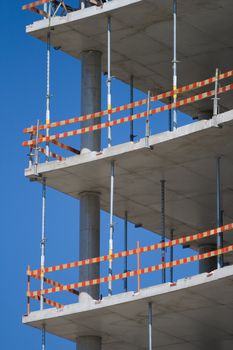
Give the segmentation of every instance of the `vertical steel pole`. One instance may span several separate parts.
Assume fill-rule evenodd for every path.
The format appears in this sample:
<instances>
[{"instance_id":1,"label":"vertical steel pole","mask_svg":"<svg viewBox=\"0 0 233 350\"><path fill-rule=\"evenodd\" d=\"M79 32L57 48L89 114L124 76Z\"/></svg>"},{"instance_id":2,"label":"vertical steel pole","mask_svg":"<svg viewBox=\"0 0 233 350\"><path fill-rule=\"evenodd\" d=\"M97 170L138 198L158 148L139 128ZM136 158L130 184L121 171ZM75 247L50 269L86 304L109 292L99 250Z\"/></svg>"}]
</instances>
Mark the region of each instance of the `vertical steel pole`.
<instances>
[{"instance_id":1,"label":"vertical steel pole","mask_svg":"<svg viewBox=\"0 0 233 350\"><path fill-rule=\"evenodd\" d=\"M173 63L173 90L176 90L177 88L177 0L173 0ZM175 106L173 109L173 130L176 130L177 128L177 110ZM174 94L173 97L173 102L176 103L177 101L177 94Z\"/></svg>"},{"instance_id":2,"label":"vertical steel pole","mask_svg":"<svg viewBox=\"0 0 233 350\"><path fill-rule=\"evenodd\" d=\"M217 227L221 227L223 225L222 218L222 207L221 188L221 157L219 157L217 158L216 177L216 186L217 184L216 193L216 213L217 223ZM217 234L217 249L219 249L223 248L223 234L222 232ZM219 255L217 258L217 267L219 268L223 267L223 255Z\"/></svg>"},{"instance_id":3,"label":"vertical steel pole","mask_svg":"<svg viewBox=\"0 0 233 350\"><path fill-rule=\"evenodd\" d=\"M140 243L141 242L137 241L137 291L139 294L141 287L140 268Z\"/></svg>"},{"instance_id":4,"label":"vertical steel pole","mask_svg":"<svg viewBox=\"0 0 233 350\"><path fill-rule=\"evenodd\" d=\"M148 321L149 325L149 350L152 350L152 302L149 302L148 305L148 320L149 322Z\"/></svg>"},{"instance_id":5,"label":"vertical steel pole","mask_svg":"<svg viewBox=\"0 0 233 350\"><path fill-rule=\"evenodd\" d=\"M45 350L46 342L46 334L45 325L43 325L42 328L42 350Z\"/></svg>"},{"instance_id":6,"label":"vertical steel pole","mask_svg":"<svg viewBox=\"0 0 233 350\"><path fill-rule=\"evenodd\" d=\"M108 91L107 96L108 114L108 122L112 121L111 120L111 107L112 109L111 86L112 79L111 72L111 18L109 15L108 20L107 41L107 51L108 63L107 61L108 69L107 88ZM112 145L112 141L111 126L109 126L108 129L108 147L111 147Z\"/></svg>"},{"instance_id":7,"label":"vertical steel pole","mask_svg":"<svg viewBox=\"0 0 233 350\"><path fill-rule=\"evenodd\" d=\"M124 251L127 251L128 249L128 213L129 212L125 211L124 229ZM125 274L128 270L127 263L127 256L125 256L124 261L124 272ZM126 293L128 289L127 276L124 280L124 290Z\"/></svg>"},{"instance_id":8,"label":"vertical steel pole","mask_svg":"<svg viewBox=\"0 0 233 350\"><path fill-rule=\"evenodd\" d=\"M170 108L168 112L169 114L169 131L173 131L173 127L172 114L172 109ZM172 102L172 97L169 97L169 104L173 103Z\"/></svg>"},{"instance_id":9,"label":"vertical steel pole","mask_svg":"<svg viewBox=\"0 0 233 350\"><path fill-rule=\"evenodd\" d=\"M51 3L49 3L48 13L49 17L49 26L47 36L47 79L46 102L46 125L47 127L50 123L50 119L51 99L51 34L50 30L51 14ZM49 161L49 144L47 141L46 146L46 161ZM49 134L49 128L46 128L46 135L48 138Z\"/></svg>"},{"instance_id":10,"label":"vertical steel pole","mask_svg":"<svg viewBox=\"0 0 233 350\"><path fill-rule=\"evenodd\" d=\"M150 131L150 105L151 95L150 91L148 91L147 102L147 111L146 124L146 128L145 133L146 139L145 137L146 147L150 148L148 147L150 147L149 143Z\"/></svg>"},{"instance_id":11,"label":"vertical steel pole","mask_svg":"<svg viewBox=\"0 0 233 350\"><path fill-rule=\"evenodd\" d=\"M134 77L135 76L131 75L130 80L130 103L132 104L134 101ZM130 122L130 141L133 142L134 140L134 124L133 120L131 121ZM134 108L132 106L130 110L130 115L132 116L134 112Z\"/></svg>"},{"instance_id":12,"label":"vertical steel pole","mask_svg":"<svg viewBox=\"0 0 233 350\"><path fill-rule=\"evenodd\" d=\"M172 262L174 258L174 248L172 245L170 248L170 262ZM172 283L174 279L173 272L173 267L171 267L170 270L170 282ZM171 242L174 238L174 229L171 229L171 237L170 235Z\"/></svg>"},{"instance_id":13,"label":"vertical steel pole","mask_svg":"<svg viewBox=\"0 0 233 350\"><path fill-rule=\"evenodd\" d=\"M115 172L115 160L111 161L111 179L110 198L110 228L109 247L109 256L111 256L113 253L113 244L114 224L113 220L114 202L114 190ZM108 295L111 296L112 294L112 281L110 280L108 283ZM110 257L109 261L109 274L108 274L111 279L112 276L112 260Z\"/></svg>"},{"instance_id":14,"label":"vertical steel pole","mask_svg":"<svg viewBox=\"0 0 233 350\"><path fill-rule=\"evenodd\" d=\"M165 180L161 180L160 183L161 181L161 227L162 243L165 243ZM162 283L165 283L166 281L166 271L163 267L162 272ZM166 263L165 262L165 252L166 254L165 248L162 248L162 264Z\"/></svg>"},{"instance_id":15,"label":"vertical steel pole","mask_svg":"<svg viewBox=\"0 0 233 350\"><path fill-rule=\"evenodd\" d=\"M46 180L47 179L43 178L42 183L42 228L41 247L41 280L40 282L41 286L41 290L45 289L44 288L44 276L45 258L45 220L46 202ZM41 294L40 301L40 310L43 310L44 306L44 301L43 294Z\"/></svg>"},{"instance_id":16,"label":"vertical steel pole","mask_svg":"<svg viewBox=\"0 0 233 350\"><path fill-rule=\"evenodd\" d=\"M213 115L216 116L218 115L218 98L219 100L218 95L218 80L219 74L219 70L217 67L215 75L215 93L213 101Z\"/></svg>"}]
</instances>

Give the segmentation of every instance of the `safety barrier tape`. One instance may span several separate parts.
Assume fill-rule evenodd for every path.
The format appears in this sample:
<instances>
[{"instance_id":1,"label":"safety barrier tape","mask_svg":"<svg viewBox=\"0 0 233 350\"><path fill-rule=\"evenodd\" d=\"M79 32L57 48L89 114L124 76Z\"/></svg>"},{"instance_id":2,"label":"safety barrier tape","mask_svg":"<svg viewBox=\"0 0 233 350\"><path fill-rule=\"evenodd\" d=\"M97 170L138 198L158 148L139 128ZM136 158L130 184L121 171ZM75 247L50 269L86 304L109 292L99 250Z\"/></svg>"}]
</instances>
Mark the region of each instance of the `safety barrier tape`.
<instances>
[{"instance_id":1,"label":"safety barrier tape","mask_svg":"<svg viewBox=\"0 0 233 350\"><path fill-rule=\"evenodd\" d=\"M56 140L54 140L50 142L57 146L64 149L72 152L79 155L80 153L80 151L72 147L60 142ZM44 137L44 135L39 133L38 136L40 137ZM31 134L36 135L37 132L33 131L33 133ZM65 159L64 157L63 159Z\"/></svg>"},{"instance_id":2,"label":"safety barrier tape","mask_svg":"<svg viewBox=\"0 0 233 350\"><path fill-rule=\"evenodd\" d=\"M48 18L48 14L44 11L33 7L29 9L30 11L40 15L44 17Z\"/></svg>"},{"instance_id":3,"label":"safety barrier tape","mask_svg":"<svg viewBox=\"0 0 233 350\"><path fill-rule=\"evenodd\" d=\"M48 273L49 272L53 272L62 270L70 268L78 267L91 264L98 263L123 257L134 255L139 253L143 253L173 246L181 244L185 244L193 241L205 238L221 233L228 231L233 229L233 223L231 223L221 227L205 231L204 232L175 239L167 242L163 242L155 244L148 246L142 247L139 249L134 249L126 251L115 253L111 255L107 255L99 257L87 259L75 262L68 263L44 268L44 272ZM27 275L31 276L34 275L40 275L42 269L36 269L38 270L27 271Z\"/></svg>"},{"instance_id":4,"label":"safety barrier tape","mask_svg":"<svg viewBox=\"0 0 233 350\"><path fill-rule=\"evenodd\" d=\"M180 259L170 262L164 263L143 268L111 276L105 277L100 278L87 281L79 282L71 284L65 285L62 287L56 287L37 291L27 292L27 296L30 297L38 296L67 290L73 288L79 288L96 285L98 284L136 276L140 274L144 274L153 272L189 263L225 254L233 251L233 245L212 251L205 253L185 258Z\"/></svg>"},{"instance_id":5,"label":"safety barrier tape","mask_svg":"<svg viewBox=\"0 0 233 350\"><path fill-rule=\"evenodd\" d=\"M58 309L60 308L64 308L64 305L59 303L46 298L43 298L44 303L45 303ZM31 296L30 298L40 301L40 298L42 297L38 296Z\"/></svg>"},{"instance_id":6,"label":"safety barrier tape","mask_svg":"<svg viewBox=\"0 0 233 350\"><path fill-rule=\"evenodd\" d=\"M53 286L58 287L63 287L64 285L62 283L54 281L45 277L44 278L44 282ZM71 289L67 291L78 296L79 294L79 292L74 289ZM30 276L38 280L41 280L41 277L39 275L31 274L30 275Z\"/></svg>"},{"instance_id":7,"label":"safety barrier tape","mask_svg":"<svg viewBox=\"0 0 233 350\"><path fill-rule=\"evenodd\" d=\"M37 6L39 6L43 4L49 3L51 1L49 0L39 0L34 2L33 2L22 6L22 10L27 10Z\"/></svg>"},{"instance_id":8,"label":"safety barrier tape","mask_svg":"<svg viewBox=\"0 0 233 350\"><path fill-rule=\"evenodd\" d=\"M98 130L112 126L118 125L124 123L134 120L142 118L147 116L147 111L141 113L135 114L131 116L125 117L115 120L108 122L103 123L67 132L65 132L54 135L48 137L38 138L38 140L33 140L25 141L21 144L24 146L30 146L37 143L48 142L57 139L64 138L78 135ZM174 108L179 107L199 101L215 95L215 90L210 91L186 98L177 102L166 105L150 110L150 115L154 115ZM219 88L218 94L221 94L228 91L233 90L233 84L229 84L229 85Z\"/></svg>"},{"instance_id":9,"label":"safety barrier tape","mask_svg":"<svg viewBox=\"0 0 233 350\"><path fill-rule=\"evenodd\" d=\"M42 130L71 124L88 120L105 116L109 113L112 114L118 112L124 111L128 109L145 105L148 101L147 99L143 99L138 101L110 109L111 110L106 110L90 114L84 116L76 117L52 123L39 126L39 130ZM175 94L179 94L203 87L215 82L217 77L211 77L211 78L184 86L177 89L154 96L151 97L151 102L154 102L158 100L162 100L166 98L170 97ZM218 80L226 79L227 78L233 76L233 70L223 73L219 75ZM32 126L23 130L24 133L29 133L37 130L37 126Z\"/></svg>"},{"instance_id":10,"label":"safety barrier tape","mask_svg":"<svg viewBox=\"0 0 233 350\"><path fill-rule=\"evenodd\" d=\"M58 159L60 161L66 160L65 159L65 158L56 154L57 153L49 152L49 156L53 158ZM38 149L39 153L40 151L41 153L46 155L46 150L44 148L40 147ZM32 149L33 147L35 150L35 146L33 145Z\"/></svg>"}]
</instances>

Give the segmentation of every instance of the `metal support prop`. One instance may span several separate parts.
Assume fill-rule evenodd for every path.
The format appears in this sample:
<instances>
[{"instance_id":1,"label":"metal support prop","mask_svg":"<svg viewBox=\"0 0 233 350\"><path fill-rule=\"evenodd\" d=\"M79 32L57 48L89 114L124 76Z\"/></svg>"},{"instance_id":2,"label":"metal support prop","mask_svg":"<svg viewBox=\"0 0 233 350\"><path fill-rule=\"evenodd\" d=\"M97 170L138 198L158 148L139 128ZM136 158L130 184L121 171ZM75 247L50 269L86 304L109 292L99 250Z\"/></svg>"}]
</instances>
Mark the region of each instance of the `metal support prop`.
<instances>
[{"instance_id":1,"label":"metal support prop","mask_svg":"<svg viewBox=\"0 0 233 350\"><path fill-rule=\"evenodd\" d=\"M172 245L170 248L170 262L172 262L174 258L174 248ZM173 272L173 268L171 265L170 272L170 282L172 283L174 280ZM171 229L170 238L171 242L174 238L174 229Z\"/></svg>"},{"instance_id":2,"label":"metal support prop","mask_svg":"<svg viewBox=\"0 0 233 350\"><path fill-rule=\"evenodd\" d=\"M41 280L40 282L41 286L41 290L45 289L44 288L44 277L45 259L45 220L46 202L46 180L47 179L43 178L42 183L42 228L41 247ZM43 310L44 306L44 299L42 294L41 293L40 304L40 310Z\"/></svg>"},{"instance_id":3,"label":"metal support prop","mask_svg":"<svg viewBox=\"0 0 233 350\"><path fill-rule=\"evenodd\" d=\"M130 103L133 103L134 101L134 77L135 76L131 75L130 80ZM130 122L130 141L133 142L134 140L134 124L133 120L131 121ZM130 110L130 115L133 115L134 113L134 109L132 106Z\"/></svg>"},{"instance_id":4,"label":"metal support prop","mask_svg":"<svg viewBox=\"0 0 233 350\"><path fill-rule=\"evenodd\" d=\"M150 105L151 95L150 91L148 91L147 100L147 109L146 126L145 133L146 139L145 137L146 147L150 148L148 147L150 147L149 143L150 131Z\"/></svg>"},{"instance_id":5,"label":"metal support prop","mask_svg":"<svg viewBox=\"0 0 233 350\"><path fill-rule=\"evenodd\" d=\"M124 251L127 251L128 249L128 213L129 212L125 211L124 228ZM127 260L127 256L125 256L124 259L124 273L127 273L128 271ZM124 281L124 291L127 292L128 288L127 278L125 278Z\"/></svg>"},{"instance_id":6,"label":"metal support prop","mask_svg":"<svg viewBox=\"0 0 233 350\"><path fill-rule=\"evenodd\" d=\"M47 36L47 80L46 103L46 125L49 125L50 123L50 118L51 98L51 33L50 29L51 21L51 2L49 3L48 12L48 16L49 24ZM46 161L49 161L49 144L47 141L46 146ZM49 128L46 128L46 137L49 137Z\"/></svg>"},{"instance_id":7,"label":"metal support prop","mask_svg":"<svg viewBox=\"0 0 233 350\"><path fill-rule=\"evenodd\" d=\"M45 350L46 340L46 334L45 325L43 325L42 328L42 350Z\"/></svg>"},{"instance_id":8,"label":"metal support prop","mask_svg":"<svg viewBox=\"0 0 233 350\"><path fill-rule=\"evenodd\" d=\"M34 162L35 166L37 166L39 161L39 147L38 143L39 133L39 124L40 124L39 120L37 120L37 124L36 137L36 142L35 153Z\"/></svg>"},{"instance_id":9,"label":"metal support prop","mask_svg":"<svg viewBox=\"0 0 233 350\"><path fill-rule=\"evenodd\" d=\"M177 88L177 0L173 0L173 63L173 90L176 90ZM177 128L177 111L176 107L174 108L173 109L173 130L176 130ZM176 103L177 101L177 94L174 94L173 97L173 103Z\"/></svg>"},{"instance_id":10,"label":"metal support prop","mask_svg":"<svg viewBox=\"0 0 233 350\"><path fill-rule=\"evenodd\" d=\"M162 243L165 243L165 180L161 180L160 183L161 181L161 227ZM166 252L165 248L162 248L161 251L162 255L161 259L163 265L165 262L165 256ZM164 269L162 269L162 283L165 283L166 281L166 270Z\"/></svg>"},{"instance_id":11,"label":"metal support prop","mask_svg":"<svg viewBox=\"0 0 233 350\"><path fill-rule=\"evenodd\" d=\"M115 172L115 160L111 161L111 180L110 199L110 228L109 247L109 256L111 256L113 253L113 244L114 224L113 220L114 200L114 190ZM111 279L112 276L112 260L110 257L109 261L109 272L108 274ZM108 295L111 296L112 294L112 281L110 280L108 283Z\"/></svg>"},{"instance_id":12,"label":"metal support prop","mask_svg":"<svg viewBox=\"0 0 233 350\"><path fill-rule=\"evenodd\" d=\"M140 243L141 242L137 241L137 291L139 294L141 287L141 283L140 268L141 268L140 265Z\"/></svg>"},{"instance_id":13,"label":"metal support prop","mask_svg":"<svg viewBox=\"0 0 233 350\"><path fill-rule=\"evenodd\" d=\"M219 157L217 158L216 175L216 183L217 187L216 190L216 209L217 227L221 227L223 225L222 214L222 207L221 188L221 157ZM217 234L217 249L219 249L223 248L223 234L222 232ZM217 267L219 268L223 267L223 255L219 255L217 258Z\"/></svg>"},{"instance_id":14,"label":"metal support prop","mask_svg":"<svg viewBox=\"0 0 233 350\"><path fill-rule=\"evenodd\" d=\"M111 120L111 115L110 111L112 107L111 86L112 79L111 72L111 18L109 15L108 19L107 38L107 60L108 60L107 64L108 68L107 87L108 93L107 91L107 96L108 114L108 122L112 121ZM108 129L108 147L111 147L112 145L112 141L111 126L109 126Z\"/></svg>"},{"instance_id":15,"label":"metal support prop","mask_svg":"<svg viewBox=\"0 0 233 350\"><path fill-rule=\"evenodd\" d=\"M213 100L213 115L216 116L218 115L218 99L219 101L218 94L218 84L219 74L219 70L217 67L215 75L215 94Z\"/></svg>"},{"instance_id":16,"label":"metal support prop","mask_svg":"<svg viewBox=\"0 0 233 350\"><path fill-rule=\"evenodd\" d=\"M152 350L152 302L149 302L148 305L148 316L149 332L149 350Z\"/></svg>"}]
</instances>

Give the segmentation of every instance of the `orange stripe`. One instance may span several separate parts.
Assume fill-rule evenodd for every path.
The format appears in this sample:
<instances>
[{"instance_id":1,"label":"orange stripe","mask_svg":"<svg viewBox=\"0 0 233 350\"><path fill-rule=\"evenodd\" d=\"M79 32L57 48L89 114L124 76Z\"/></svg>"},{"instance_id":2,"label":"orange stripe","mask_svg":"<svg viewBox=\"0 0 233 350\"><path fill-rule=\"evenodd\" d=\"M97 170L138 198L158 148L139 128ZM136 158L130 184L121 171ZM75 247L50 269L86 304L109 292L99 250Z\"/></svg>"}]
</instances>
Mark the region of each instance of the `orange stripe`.
<instances>
[{"instance_id":1,"label":"orange stripe","mask_svg":"<svg viewBox=\"0 0 233 350\"><path fill-rule=\"evenodd\" d=\"M141 247L139 253L143 253L173 246L186 243L208 237L215 235L218 233L229 231L233 229L233 223L230 223L218 228L216 228L192 235L172 240L172 241L160 243L148 246ZM131 249L133 250L124 251L112 254L111 257L108 255L102 256L70 263L62 264L45 268L44 271L45 273L63 270L68 268L72 268L100 262L107 261L111 258L111 259L115 259L119 258L133 255L137 254L137 249ZM42 270L38 269L33 271L29 270L27 271L27 275L31 276L36 275L40 275L41 271Z\"/></svg>"},{"instance_id":2,"label":"orange stripe","mask_svg":"<svg viewBox=\"0 0 233 350\"><path fill-rule=\"evenodd\" d=\"M27 297L33 297L57 292L62 291L66 291L72 288L78 288L108 282L135 276L139 274L143 274L173 267L191 262L207 259L207 258L216 256L228 253L233 251L233 245L220 249L214 250L214 251L189 257L184 260L183 258L178 260L148 267L143 268L141 269L128 272L114 275L109 277L105 277L93 280L65 285L62 287L58 287L52 288L31 292L27 292Z\"/></svg>"},{"instance_id":3,"label":"orange stripe","mask_svg":"<svg viewBox=\"0 0 233 350\"><path fill-rule=\"evenodd\" d=\"M24 146L29 146L37 144L35 143L49 142L53 140L77 135L82 134L116 125L145 117L147 116L147 112L144 112L109 122L104 123L100 124L97 124L93 126L79 129L54 135L48 137L38 138L38 140L33 140L25 141L21 144ZM201 94L173 103L157 108L150 110L150 114L157 114L163 111L169 110L173 108L185 105L190 104L197 101L202 100L215 94L215 89L206 93ZM219 89L218 93L220 94L228 91L233 90L233 83Z\"/></svg>"},{"instance_id":4,"label":"orange stripe","mask_svg":"<svg viewBox=\"0 0 233 350\"><path fill-rule=\"evenodd\" d=\"M174 90L167 92L151 97L151 102L153 102L167 98L174 95L174 94L178 94L200 88L201 87L206 86L216 81L216 77L211 77L211 78L198 82L194 83L181 87L176 90ZM43 130L49 128L57 127L61 126L75 123L87 120L101 117L106 116L109 112L109 110L106 110L98 112L79 117L71 118L70 119L43 125L39 125L39 130ZM147 103L147 98L142 100L138 101L132 103L117 107L111 109L110 114L126 110L132 108L141 106ZM233 70L219 75L218 80L221 80L233 76ZM25 128L23 133L29 133L37 130L37 126L32 126L34 127Z\"/></svg>"}]
</instances>

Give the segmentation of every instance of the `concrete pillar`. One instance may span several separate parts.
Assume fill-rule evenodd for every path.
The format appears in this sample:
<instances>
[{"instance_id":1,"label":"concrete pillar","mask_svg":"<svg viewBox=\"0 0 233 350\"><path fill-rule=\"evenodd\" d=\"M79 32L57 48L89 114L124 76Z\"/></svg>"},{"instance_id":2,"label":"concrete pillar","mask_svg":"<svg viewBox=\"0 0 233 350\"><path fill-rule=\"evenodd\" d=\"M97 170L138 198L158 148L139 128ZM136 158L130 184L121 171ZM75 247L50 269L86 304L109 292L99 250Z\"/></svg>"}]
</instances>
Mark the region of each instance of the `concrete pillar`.
<instances>
[{"instance_id":1,"label":"concrete pillar","mask_svg":"<svg viewBox=\"0 0 233 350\"><path fill-rule=\"evenodd\" d=\"M96 112L101 110L101 56L102 56L101 52L92 50L93 51L83 51L81 58L82 71L81 82L81 115L84 115ZM90 133L82 134L81 139L81 152L84 153L90 151L99 151L101 146L101 129ZM91 126L100 123L100 118L96 118L82 122L82 127Z\"/></svg>"},{"instance_id":2,"label":"concrete pillar","mask_svg":"<svg viewBox=\"0 0 233 350\"><path fill-rule=\"evenodd\" d=\"M80 260L96 257L100 256L100 197L99 193L93 192L82 192L80 199L80 249L79 256ZM80 267L80 281L89 280L99 278L99 264L93 264ZM99 297L99 285L85 287L80 289L79 302L85 302L92 298L98 301Z\"/></svg>"},{"instance_id":3,"label":"concrete pillar","mask_svg":"<svg viewBox=\"0 0 233 350\"><path fill-rule=\"evenodd\" d=\"M210 272L216 269L217 267L217 258L215 257L211 257L213 258L210 258L202 260L199 261L199 273ZM217 247L215 243L211 244L212 243L207 243L200 246L199 247L199 254L202 254L217 249Z\"/></svg>"},{"instance_id":4,"label":"concrete pillar","mask_svg":"<svg viewBox=\"0 0 233 350\"><path fill-rule=\"evenodd\" d=\"M88 258L96 257L100 255L100 193L85 191L80 194L80 247L79 256L80 260ZM84 115L101 110L101 52L90 50L82 53L81 63L82 67L81 88L81 114ZM99 130L95 132L81 135L81 153L93 151L99 151L101 146L101 134ZM77 340L77 350L101 350L101 338L91 335L80 337ZM94 299L99 300L99 285L81 288L80 290L79 303L86 303ZM95 279L99 277L99 263L80 267L80 281ZM82 127L93 125L101 121L98 119L93 119L82 123Z\"/></svg>"},{"instance_id":5,"label":"concrete pillar","mask_svg":"<svg viewBox=\"0 0 233 350\"><path fill-rule=\"evenodd\" d=\"M77 339L77 350L97 350L101 349L101 338L96 336L82 336Z\"/></svg>"}]
</instances>

